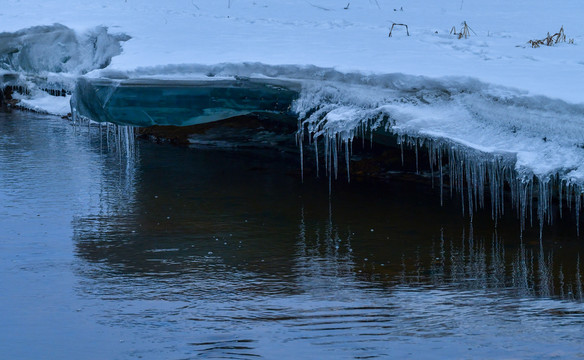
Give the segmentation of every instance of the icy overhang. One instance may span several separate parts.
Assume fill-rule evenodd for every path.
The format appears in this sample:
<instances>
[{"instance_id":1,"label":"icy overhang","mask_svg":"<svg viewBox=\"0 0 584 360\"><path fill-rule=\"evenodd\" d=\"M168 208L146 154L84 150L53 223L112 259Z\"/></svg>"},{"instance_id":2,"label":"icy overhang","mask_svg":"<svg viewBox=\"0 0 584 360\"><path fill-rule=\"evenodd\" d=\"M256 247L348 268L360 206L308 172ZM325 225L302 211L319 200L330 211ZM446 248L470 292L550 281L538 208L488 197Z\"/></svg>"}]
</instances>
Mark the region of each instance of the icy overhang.
<instances>
[{"instance_id":1,"label":"icy overhang","mask_svg":"<svg viewBox=\"0 0 584 360\"><path fill-rule=\"evenodd\" d=\"M135 79L124 80L94 79L82 78L78 80L72 101L72 109L76 115L85 117L95 121L142 127L156 125L166 125L185 126L206 123L257 112L286 113L290 111L293 102L300 94L300 85L296 82L275 79L227 78L218 78L208 77L208 79L186 80Z\"/></svg>"}]
</instances>

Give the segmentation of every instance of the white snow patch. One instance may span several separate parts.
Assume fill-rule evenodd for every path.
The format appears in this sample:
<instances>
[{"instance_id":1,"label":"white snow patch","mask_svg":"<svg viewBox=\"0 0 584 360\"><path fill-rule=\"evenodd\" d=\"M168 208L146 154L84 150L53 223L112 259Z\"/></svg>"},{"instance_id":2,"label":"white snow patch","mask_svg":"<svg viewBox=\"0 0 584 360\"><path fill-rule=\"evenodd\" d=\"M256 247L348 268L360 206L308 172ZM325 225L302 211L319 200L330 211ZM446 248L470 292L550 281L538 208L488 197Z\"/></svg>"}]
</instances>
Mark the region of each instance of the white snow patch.
<instances>
[{"instance_id":1,"label":"white snow patch","mask_svg":"<svg viewBox=\"0 0 584 360\"><path fill-rule=\"evenodd\" d=\"M71 112L70 105L71 95L61 96L52 96L43 92L39 92L37 95L29 97L21 95L16 93L14 97L15 99L19 100L18 106L40 113L46 113L54 115L64 116Z\"/></svg>"}]
</instances>

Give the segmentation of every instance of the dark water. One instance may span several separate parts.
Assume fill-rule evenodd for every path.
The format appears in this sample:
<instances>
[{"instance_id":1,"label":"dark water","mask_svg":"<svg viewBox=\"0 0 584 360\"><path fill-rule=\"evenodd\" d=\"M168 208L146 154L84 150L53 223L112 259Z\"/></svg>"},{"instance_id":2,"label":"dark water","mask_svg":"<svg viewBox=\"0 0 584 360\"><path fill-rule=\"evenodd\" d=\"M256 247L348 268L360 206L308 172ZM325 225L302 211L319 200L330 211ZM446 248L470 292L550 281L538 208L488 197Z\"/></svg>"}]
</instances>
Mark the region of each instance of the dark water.
<instances>
[{"instance_id":1,"label":"dark water","mask_svg":"<svg viewBox=\"0 0 584 360\"><path fill-rule=\"evenodd\" d=\"M58 118L18 112L0 116L0 359L159 359L230 358L234 359L471 358L584 358L584 315L581 254L582 242L570 225L549 229L540 243L538 230L527 232L521 241L516 220L503 218L496 231L488 213L476 215L472 227L454 201L440 208L439 193L417 177L397 176L388 183L337 181L329 198L327 180L308 177L301 183L298 158L264 149L259 152L192 149L139 142L136 157L131 163L109 148L97 129L77 128Z\"/></svg>"}]
</instances>

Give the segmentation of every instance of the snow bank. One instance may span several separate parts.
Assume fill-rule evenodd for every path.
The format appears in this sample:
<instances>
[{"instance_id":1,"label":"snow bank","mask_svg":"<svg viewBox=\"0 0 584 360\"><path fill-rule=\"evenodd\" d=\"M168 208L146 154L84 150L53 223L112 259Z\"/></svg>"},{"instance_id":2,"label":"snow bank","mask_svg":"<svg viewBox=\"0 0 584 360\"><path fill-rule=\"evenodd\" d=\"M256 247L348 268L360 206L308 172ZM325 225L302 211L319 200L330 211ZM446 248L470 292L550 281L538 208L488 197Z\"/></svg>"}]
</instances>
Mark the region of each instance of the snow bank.
<instances>
[{"instance_id":1,"label":"snow bank","mask_svg":"<svg viewBox=\"0 0 584 360\"><path fill-rule=\"evenodd\" d=\"M584 4L581 0L541 1L472 0L462 1L394 0L359 1L317 0L304 1L290 0L182 0L148 1L97 0L89 2L70 0L4 0L0 15L0 31L14 31L26 27L57 23L63 24L81 34L91 28L101 26L131 35L133 39L124 44L124 53L112 59L109 69L123 71L175 64L205 64L259 62L272 65L291 64L331 67L342 72L360 72L366 74L400 73L430 77L458 76L473 77L483 82L521 89L532 94L578 103L584 102L584 84L576 77L584 68L582 63L584 58L582 16ZM563 24L568 39L574 39L574 44L562 43L550 48L532 49L527 42L558 31ZM475 31L465 40L449 33L454 25L459 32L463 20ZM410 37L401 29L395 30L392 38L387 37L392 22L409 24Z\"/></svg>"},{"instance_id":2,"label":"snow bank","mask_svg":"<svg viewBox=\"0 0 584 360\"><path fill-rule=\"evenodd\" d=\"M35 90L37 94L27 96L16 93L14 94L13 98L19 101L18 106L29 110L41 113L46 113L54 115L65 116L71 112L70 107L71 95L61 96L53 96L39 90Z\"/></svg>"},{"instance_id":3,"label":"snow bank","mask_svg":"<svg viewBox=\"0 0 584 360\"><path fill-rule=\"evenodd\" d=\"M55 90L66 93L72 91L75 85L77 76L93 70L107 67L110 63L112 58L122 53L121 42L129 40L129 36L122 34L110 34L106 27L99 26L80 33L60 24L54 24L46 26L36 26L14 32L8 32L0 33L0 76L0 90L6 86L15 86L27 89L22 93L15 92L12 97L19 102L19 106L35 111L59 115L64 115L70 112L69 102L72 95L60 96L49 96Z\"/></svg>"},{"instance_id":4,"label":"snow bank","mask_svg":"<svg viewBox=\"0 0 584 360\"><path fill-rule=\"evenodd\" d=\"M122 49L120 43L129 39L127 35L113 35L108 33L106 27L99 26L80 34L62 24L55 24L47 26L36 26L11 33L7 32L0 33L0 68L7 71L30 74L59 73L83 74L92 70L106 67L110 64L112 57L121 54Z\"/></svg>"}]
</instances>

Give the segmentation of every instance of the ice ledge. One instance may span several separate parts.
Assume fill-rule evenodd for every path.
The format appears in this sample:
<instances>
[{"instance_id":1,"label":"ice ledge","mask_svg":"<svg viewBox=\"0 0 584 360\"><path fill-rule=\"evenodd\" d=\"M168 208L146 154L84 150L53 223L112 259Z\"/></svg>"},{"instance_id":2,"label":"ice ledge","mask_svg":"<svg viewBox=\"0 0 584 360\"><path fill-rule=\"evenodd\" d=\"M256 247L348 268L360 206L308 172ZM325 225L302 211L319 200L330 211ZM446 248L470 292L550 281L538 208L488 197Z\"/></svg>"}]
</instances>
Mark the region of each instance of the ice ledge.
<instances>
[{"instance_id":1,"label":"ice ledge","mask_svg":"<svg viewBox=\"0 0 584 360\"><path fill-rule=\"evenodd\" d=\"M327 170L332 177L344 152L349 153L354 138L372 131L384 131L403 137L405 144L416 147L423 143L430 153L431 166L440 172L455 171L449 175L451 183L459 193L470 191L462 200L468 201L467 210L471 211L485 202L482 192L487 184L494 184L491 193L495 215L503 209L504 187L511 186L514 202L523 222L534 211L528 206L534 197L538 199L537 213L541 224L551 220L553 198L559 198L579 213L584 181L584 106L540 96L531 96L522 91L481 82L469 77L432 78L402 74L382 74L344 73L328 68L288 65L273 66L257 63L238 63L213 65L174 65L123 72L106 69L91 72L77 81L72 104L76 114L98 121L137 126L162 125L190 125L258 111L291 112L298 116L300 125L298 136L300 142L311 140L317 150L325 153ZM451 165L443 168L442 159Z\"/></svg>"},{"instance_id":2,"label":"ice ledge","mask_svg":"<svg viewBox=\"0 0 584 360\"><path fill-rule=\"evenodd\" d=\"M257 63L240 63L236 64L200 65L173 65L135 70L131 72L116 72L106 69L93 72L77 83L76 98L81 115L93 103L102 104L88 114L102 120L141 126L159 124L187 125L195 123L192 116L171 120L167 117L158 119L151 116L147 108L156 107L155 101L167 101L167 97L181 97L179 93L164 91L146 98L132 113L141 120L132 120L130 114L114 118L111 111L105 115L98 113L113 107L117 112L126 105L108 103L128 89L181 88L224 88L219 95L201 94L191 105L191 110L200 111L203 120L205 111L216 113L203 121L212 121L229 115L229 111L251 111L268 108L260 102L261 91L268 91L278 105L268 110L285 111L287 106L302 120L303 128L314 137L329 136L348 142L360 131L364 124L396 133L427 139L442 139L486 153L511 153L516 155L516 170L520 173L530 173L541 179L559 174L568 183L584 183L584 104L573 104L540 96L529 96L526 92L481 82L475 79L460 77L431 78L402 74L381 74L343 73L330 68L289 65L274 66ZM251 94L245 104L240 99ZM211 104L220 100L222 104L218 107Z\"/></svg>"}]
</instances>

